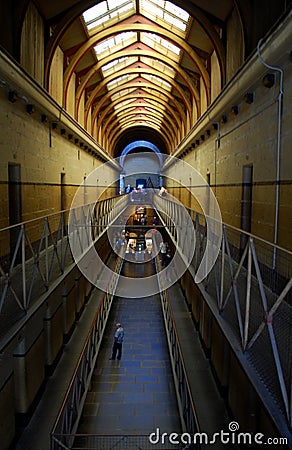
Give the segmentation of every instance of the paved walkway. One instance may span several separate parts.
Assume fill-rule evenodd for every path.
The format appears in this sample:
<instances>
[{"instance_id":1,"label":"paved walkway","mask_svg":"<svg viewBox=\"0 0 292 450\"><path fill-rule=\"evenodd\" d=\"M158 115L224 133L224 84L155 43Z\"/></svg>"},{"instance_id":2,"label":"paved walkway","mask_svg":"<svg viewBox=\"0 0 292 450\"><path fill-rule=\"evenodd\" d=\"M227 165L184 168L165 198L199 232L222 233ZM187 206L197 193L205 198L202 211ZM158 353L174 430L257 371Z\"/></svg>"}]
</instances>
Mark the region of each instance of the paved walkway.
<instances>
[{"instance_id":1,"label":"paved walkway","mask_svg":"<svg viewBox=\"0 0 292 450\"><path fill-rule=\"evenodd\" d=\"M117 297L114 299L104 337L93 375L90 392L88 393L78 433L136 435L149 435L159 428L165 432L181 432L181 427L172 375L159 294L150 297L131 299ZM116 322L121 322L125 332L122 360L111 361L110 359Z\"/></svg>"},{"instance_id":2,"label":"paved walkway","mask_svg":"<svg viewBox=\"0 0 292 450\"><path fill-rule=\"evenodd\" d=\"M151 297L136 299L115 298L92 379L91 390L88 394L83 415L84 420L78 431L84 433L120 434L144 434L153 432L156 427L160 427L167 431L175 431L180 432L181 428L178 412L161 309L159 295ZM122 360L109 361L116 321L121 322L125 332Z\"/></svg>"},{"instance_id":3,"label":"paved walkway","mask_svg":"<svg viewBox=\"0 0 292 450\"><path fill-rule=\"evenodd\" d=\"M108 450L112 448L126 450L141 448L170 449L179 447L154 445L149 447L149 435L159 429L161 433L182 432L178 412L159 295L136 299L118 298L114 299L105 333L84 408L78 432L104 435L100 441L92 443L90 448ZM217 432L226 427L228 420L224 404L213 379L209 363L205 356L179 286L175 284L169 291L182 347L202 431L209 433ZM44 394L28 426L17 443L16 450L50 450L50 432L59 409L89 328L103 293L95 290L80 319L69 342L66 346L58 366L47 382ZM113 337L116 322L121 322L125 331L122 361L110 361ZM116 438L107 438L112 433ZM131 441L131 435L136 438ZM106 439L116 439L110 442Z\"/></svg>"}]
</instances>

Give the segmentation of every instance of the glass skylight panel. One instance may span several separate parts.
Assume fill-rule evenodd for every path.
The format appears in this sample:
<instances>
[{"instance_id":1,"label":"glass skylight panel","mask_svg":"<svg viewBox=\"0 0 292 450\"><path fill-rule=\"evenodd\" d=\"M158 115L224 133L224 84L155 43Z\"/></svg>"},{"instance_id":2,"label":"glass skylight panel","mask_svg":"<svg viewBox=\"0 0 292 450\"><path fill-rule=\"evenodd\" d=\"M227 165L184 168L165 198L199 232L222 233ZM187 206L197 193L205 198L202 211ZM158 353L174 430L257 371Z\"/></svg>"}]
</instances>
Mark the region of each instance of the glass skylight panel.
<instances>
[{"instance_id":1,"label":"glass skylight panel","mask_svg":"<svg viewBox=\"0 0 292 450\"><path fill-rule=\"evenodd\" d=\"M83 13L83 18L85 22L87 29L90 30L99 26L114 18L122 15L128 11L134 8L134 4L133 0L129 1L125 0L108 0L100 3L89 9Z\"/></svg>"},{"instance_id":2,"label":"glass skylight panel","mask_svg":"<svg viewBox=\"0 0 292 450\"><path fill-rule=\"evenodd\" d=\"M107 39L101 42L94 47L95 53L96 51L97 56L107 53L107 54L111 54L127 45L131 42L135 42L137 34L134 32L125 32L117 35L113 37Z\"/></svg>"},{"instance_id":3,"label":"glass skylight panel","mask_svg":"<svg viewBox=\"0 0 292 450\"><path fill-rule=\"evenodd\" d=\"M136 75L128 76L130 75L124 75L112 81L107 84L108 89L112 89L117 86L124 83L124 82L129 81L134 78L136 78Z\"/></svg>"},{"instance_id":4,"label":"glass skylight panel","mask_svg":"<svg viewBox=\"0 0 292 450\"><path fill-rule=\"evenodd\" d=\"M104 14L108 11L106 3L106 1L100 3L99 4L92 7L83 13L83 17L86 24L90 23L91 22Z\"/></svg>"},{"instance_id":5,"label":"glass skylight panel","mask_svg":"<svg viewBox=\"0 0 292 450\"><path fill-rule=\"evenodd\" d=\"M125 2L125 0L107 0L107 2L105 3L107 3L110 10L120 6L124 4Z\"/></svg>"},{"instance_id":6,"label":"glass skylight panel","mask_svg":"<svg viewBox=\"0 0 292 450\"><path fill-rule=\"evenodd\" d=\"M167 82L161 78L157 76L153 75L144 75L145 78L158 85L159 85L169 91L171 90L171 85Z\"/></svg>"},{"instance_id":7,"label":"glass skylight panel","mask_svg":"<svg viewBox=\"0 0 292 450\"><path fill-rule=\"evenodd\" d=\"M167 95L162 92L159 92L159 93L150 87L145 87L144 90L151 95L155 96L167 102L169 99Z\"/></svg>"},{"instance_id":8,"label":"glass skylight panel","mask_svg":"<svg viewBox=\"0 0 292 450\"><path fill-rule=\"evenodd\" d=\"M92 30L92 29L97 27L110 19L110 17L109 15L105 15L98 19L97 19L90 23L86 24L88 30Z\"/></svg>"},{"instance_id":9,"label":"glass skylight panel","mask_svg":"<svg viewBox=\"0 0 292 450\"><path fill-rule=\"evenodd\" d=\"M162 112L161 112L156 109L150 107L146 107L145 110L150 113L154 113L154 114L158 120L163 119L164 116Z\"/></svg>"},{"instance_id":10,"label":"glass skylight panel","mask_svg":"<svg viewBox=\"0 0 292 450\"><path fill-rule=\"evenodd\" d=\"M128 100L124 100L119 103L119 104L114 106L115 111L117 111L117 112L121 110L121 109L123 110L125 106L126 107L129 104L133 102L133 99L126 99ZM124 112L122 111L119 113L123 113ZM131 108L133 109L136 107Z\"/></svg>"},{"instance_id":11,"label":"glass skylight panel","mask_svg":"<svg viewBox=\"0 0 292 450\"><path fill-rule=\"evenodd\" d=\"M159 71L164 73L168 75L173 78L175 77L175 70L171 67L158 60L151 58L145 57L141 57L141 61L145 63L145 64L158 70Z\"/></svg>"},{"instance_id":12,"label":"glass skylight panel","mask_svg":"<svg viewBox=\"0 0 292 450\"><path fill-rule=\"evenodd\" d=\"M150 105L157 106L157 102L154 100L152 100L148 99L148 102ZM164 111L166 110L165 106L164 106L161 104L159 104L159 108ZM160 95L159 97L161 97Z\"/></svg>"},{"instance_id":13,"label":"glass skylight panel","mask_svg":"<svg viewBox=\"0 0 292 450\"><path fill-rule=\"evenodd\" d=\"M129 58L125 57L123 58L117 59L103 66L102 69L103 73L104 73L109 70L115 67L115 66L128 59Z\"/></svg>"},{"instance_id":14,"label":"glass skylight panel","mask_svg":"<svg viewBox=\"0 0 292 450\"><path fill-rule=\"evenodd\" d=\"M111 96L111 99L113 102L121 97L122 97L129 94L134 91L135 91L135 88L130 88L126 89L122 90L124 91L118 92L116 93Z\"/></svg>"},{"instance_id":15,"label":"glass skylight panel","mask_svg":"<svg viewBox=\"0 0 292 450\"><path fill-rule=\"evenodd\" d=\"M138 61L138 57L125 57L117 59L116 59L105 65L101 69L105 77L122 69Z\"/></svg>"},{"instance_id":16,"label":"glass skylight panel","mask_svg":"<svg viewBox=\"0 0 292 450\"><path fill-rule=\"evenodd\" d=\"M165 22L166 21L185 32L186 29L186 24L179 19L170 15L166 13L164 15Z\"/></svg>"},{"instance_id":17,"label":"glass skylight panel","mask_svg":"<svg viewBox=\"0 0 292 450\"><path fill-rule=\"evenodd\" d=\"M190 17L188 13L186 11L179 7L168 1L165 1L165 9L169 12L170 12L175 16L176 16L185 22L189 22L188 21Z\"/></svg>"},{"instance_id":18,"label":"glass skylight panel","mask_svg":"<svg viewBox=\"0 0 292 450\"><path fill-rule=\"evenodd\" d=\"M142 33L142 41L147 45L148 45L157 50L160 49L160 51L165 53L165 50L172 53L172 54L177 56L177 61L180 54L180 48L176 46L167 40L155 34L151 33Z\"/></svg>"},{"instance_id":19,"label":"glass skylight panel","mask_svg":"<svg viewBox=\"0 0 292 450\"><path fill-rule=\"evenodd\" d=\"M143 14L152 20L160 20L162 25L166 27L172 26L185 33L188 24L190 20L190 15L183 9L178 7L172 3L168 1L158 0L140 0L141 6L141 10Z\"/></svg>"}]
</instances>

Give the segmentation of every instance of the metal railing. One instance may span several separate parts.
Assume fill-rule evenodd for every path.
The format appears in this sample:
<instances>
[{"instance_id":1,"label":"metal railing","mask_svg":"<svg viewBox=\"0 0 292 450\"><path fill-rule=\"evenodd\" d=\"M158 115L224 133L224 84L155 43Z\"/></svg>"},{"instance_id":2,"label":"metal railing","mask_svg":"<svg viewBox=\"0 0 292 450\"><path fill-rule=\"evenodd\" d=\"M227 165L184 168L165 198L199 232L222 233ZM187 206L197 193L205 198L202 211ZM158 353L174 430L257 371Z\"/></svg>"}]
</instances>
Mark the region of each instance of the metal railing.
<instances>
[{"instance_id":1,"label":"metal railing","mask_svg":"<svg viewBox=\"0 0 292 450\"><path fill-rule=\"evenodd\" d=\"M104 294L93 321L72 377L56 420L51 435L51 450L71 449L76 438L75 432L76 432L84 403L95 365L98 352L103 336L114 295L107 292L114 292L117 284L122 265L122 258L118 257L115 262L115 266L113 270L113 275L109 283L110 285ZM87 442L85 448L97 448L95 447L89 447Z\"/></svg>"},{"instance_id":2,"label":"metal railing","mask_svg":"<svg viewBox=\"0 0 292 450\"><path fill-rule=\"evenodd\" d=\"M79 422L86 394L100 345L105 324L112 301L113 295L105 294L105 298L96 315L74 373L51 435L51 450L98 449L136 449L151 450L153 446L149 439L149 435L113 435L91 434L79 434L75 433ZM168 296L168 292L164 287L164 278L158 274L162 307L172 361L174 380L176 388L183 430L194 435L199 431L197 418L180 346L172 310ZM199 449L201 445L195 444L189 446L167 443L167 448L188 448ZM160 260L156 256L155 261L158 273L162 270ZM120 273L123 254L118 259L118 266L115 270ZM165 449L165 443L157 443L154 448Z\"/></svg>"},{"instance_id":3,"label":"metal railing","mask_svg":"<svg viewBox=\"0 0 292 450\"><path fill-rule=\"evenodd\" d=\"M82 251L85 252L87 243L95 243L115 218L114 214L120 213L125 206L125 201L120 196L103 200L95 204L83 205L73 210L62 211L58 213L39 218L0 230L0 325L0 338L3 338L16 323L27 316L29 309L39 301L40 297L47 293L57 280L74 267L75 263L71 252L67 227L67 221L70 213L80 222L80 217L90 222L91 226L83 229L86 238L83 243Z\"/></svg>"},{"instance_id":4,"label":"metal railing","mask_svg":"<svg viewBox=\"0 0 292 450\"><path fill-rule=\"evenodd\" d=\"M52 447L62 450L155 450L180 450L180 447L176 444L171 443L167 438L161 439L161 434L159 437L161 442L158 442L154 444L150 442L149 435L105 435L101 434L97 435L93 434L93 435L88 434L86 435L78 434L74 435L74 443L69 447L63 444L64 435L59 436L55 433L54 438L54 445L58 447ZM194 447L190 446L184 448L190 450ZM155 435L155 440L159 440L156 437Z\"/></svg>"},{"instance_id":5,"label":"metal railing","mask_svg":"<svg viewBox=\"0 0 292 450\"><path fill-rule=\"evenodd\" d=\"M158 277L158 282L160 290L160 295L162 308L164 319L173 374L179 408L183 431L193 435L200 432L195 405L193 401L191 390L188 379L187 371L185 366L182 352L173 312L169 297L169 293L165 285L165 274L160 273L162 268L160 259L157 255L155 261ZM200 445L197 443L191 448L200 449Z\"/></svg>"},{"instance_id":6,"label":"metal railing","mask_svg":"<svg viewBox=\"0 0 292 450\"><path fill-rule=\"evenodd\" d=\"M259 386L265 386L264 393L262 400L273 417L276 411L275 421L279 420L279 412L289 429L292 425L292 385L291 381L292 365L292 343L291 334L292 312L292 252L274 245L264 240L229 225L222 224L222 239L218 257L210 273L199 286L203 294L207 292L212 300L214 308L226 324L225 331L244 355L247 362L257 375L253 381ZM195 228L196 240L195 252L189 270L194 278L200 264L207 245L207 231L206 218L201 214L192 210L188 210ZM177 245L177 230L173 226L173 214L181 207L164 197L162 204L161 199L157 199L157 205L162 221L167 228L175 245ZM180 252L184 253L184 248L180 248Z\"/></svg>"}]
</instances>

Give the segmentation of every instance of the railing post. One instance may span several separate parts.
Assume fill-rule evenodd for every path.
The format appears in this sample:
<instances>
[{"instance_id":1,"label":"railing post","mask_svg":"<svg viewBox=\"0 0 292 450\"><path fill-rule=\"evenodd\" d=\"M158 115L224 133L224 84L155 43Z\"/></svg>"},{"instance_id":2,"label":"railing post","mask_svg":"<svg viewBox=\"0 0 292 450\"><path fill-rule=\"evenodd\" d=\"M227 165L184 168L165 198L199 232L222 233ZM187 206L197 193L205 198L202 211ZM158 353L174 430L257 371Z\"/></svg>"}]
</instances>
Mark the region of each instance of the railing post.
<instances>
[{"instance_id":1,"label":"railing post","mask_svg":"<svg viewBox=\"0 0 292 450\"><path fill-rule=\"evenodd\" d=\"M248 266L247 281L246 302L245 322L244 329L243 351L245 351L247 346L248 338L249 325L250 311L251 290L252 264L252 255L251 246L252 238L249 239L248 252Z\"/></svg>"},{"instance_id":2,"label":"railing post","mask_svg":"<svg viewBox=\"0 0 292 450\"><path fill-rule=\"evenodd\" d=\"M46 283L48 286L49 282L49 242L48 235L49 231L48 222L48 217L46 217L44 227L45 225L45 259L46 277Z\"/></svg>"},{"instance_id":3,"label":"railing post","mask_svg":"<svg viewBox=\"0 0 292 450\"><path fill-rule=\"evenodd\" d=\"M223 227L222 239L221 248L221 269L220 288L219 308L219 312L220 314L223 310L224 290L224 285L225 273L224 275L225 267L225 227Z\"/></svg>"},{"instance_id":4,"label":"railing post","mask_svg":"<svg viewBox=\"0 0 292 450\"><path fill-rule=\"evenodd\" d=\"M22 235L21 247L22 269L22 288L23 300L24 310L27 311L27 304L26 285L26 264L25 245L25 228L24 224L21 225Z\"/></svg>"}]
</instances>

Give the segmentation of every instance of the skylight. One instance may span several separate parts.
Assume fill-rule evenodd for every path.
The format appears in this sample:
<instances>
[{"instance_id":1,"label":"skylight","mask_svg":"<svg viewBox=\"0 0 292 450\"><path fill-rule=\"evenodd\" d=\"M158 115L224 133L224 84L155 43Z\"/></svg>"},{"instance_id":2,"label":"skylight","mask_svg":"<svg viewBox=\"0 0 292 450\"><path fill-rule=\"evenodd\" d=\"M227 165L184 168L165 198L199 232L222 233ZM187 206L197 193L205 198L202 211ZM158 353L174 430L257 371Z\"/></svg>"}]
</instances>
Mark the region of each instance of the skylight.
<instances>
[{"instance_id":1,"label":"skylight","mask_svg":"<svg viewBox=\"0 0 292 450\"><path fill-rule=\"evenodd\" d=\"M136 78L136 75L131 75L133 76L128 75L124 75L112 81L107 84L108 89L112 89L117 86L122 84L127 81L129 81L134 78Z\"/></svg>"},{"instance_id":2,"label":"skylight","mask_svg":"<svg viewBox=\"0 0 292 450\"><path fill-rule=\"evenodd\" d=\"M105 54L112 54L122 48L123 48L131 43L136 41L136 36L138 35L134 32L129 31L131 32L124 32L109 38L101 42L94 47L97 56L105 56Z\"/></svg>"},{"instance_id":3,"label":"skylight","mask_svg":"<svg viewBox=\"0 0 292 450\"><path fill-rule=\"evenodd\" d=\"M141 57L141 61L148 65L149 66L154 68L161 72L162 72L173 78L175 77L175 70L171 67L167 65L160 61L153 58L143 57Z\"/></svg>"},{"instance_id":4,"label":"skylight","mask_svg":"<svg viewBox=\"0 0 292 450\"><path fill-rule=\"evenodd\" d=\"M86 25L88 31L100 26L112 19L117 18L119 19L124 14L130 10L134 8L134 4L133 0L108 0L100 3L94 6L83 13L83 18Z\"/></svg>"},{"instance_id":5,"label":"skylight","mask_svg":"<svg viewBox=\"0 0 292 450\"><path fill-rule=\"evenodd\" d=\"M171 54L171 57L177 61L179 60L180 50L180 48L176 46L167 40L155 34L151 33L147 33L143 32L142 34L141 32L141 41L147 45L160 52L167 55Z\"/></svg>"},{"instance_id":6,"label":"skylight","mask_svg":"<svg viewBox=\"0 0 292 450\"><path fill-rule=\"evenodd\" d=\"M168 1L158 0L141 0L141 11L144 15L150 19L155 21L159 20L161 24L167 27L174 27L183 32L186 32L190 19L189 14L184 10Z\"/></svg>"},{"instance_id":7,"label":"skylight","mask_svg":"<svg viewBox=\"0 0 292 450\"><path fill-rule=\"evenodd\" d=\"M166 109L166 104L171 102L169 93L172 91L177 73L177 68L175 63L180 64L183 51L178 45L178 37L185 39L192 20L187 12L169 1L161 0L102 0L97 4L83 13L83 24L86 28L88 36L95 36L93 47L98 64L99 75L103 80L102 89L107 88L107 95L113 103L115 117L124 126L130 126L138 123L160 129ZM149 21L157 25L158 33L149 32L147 25ZM132 23L145 24L145 28L133 32ZM147 101L143 103L139 110L139 100L146 95ZM136 20L135 14L143 16L146 20ZM121 23L129 26L119 28L114 26ZM108 28L108 33L101 34L100 32ZM97 40L99 36L104 36L102 41ZM172 34L173 38L165 31L166 30ZM133 17L132 22L126 19Z\"/></svg>"},{"instance_id":8,"label":"skylight","mask_svg":"<svg viewBox=\"0 0 292 450\"><path fill-rule=\"evenodd\" d=\"M111 96L111 99L113 102L119 98L127 95L130 94L136 90L132 88L127 88L129 89L123 89L125 90L116 93Z\"/></svg>"},{"instance_id":9,"label":"skylight","mask_svg":"<svg viewBox=\"0 0 292 450\"><path fill-rule=\"evenodd\" d=\"M104 76L107 76L120 70L126 67L131 64L135 63L138 59L137 57L124 57L122 58L116 59L110 62L102 67L102 71Z\"/></svg>"},{"instance_id":10,"label":"skylight","mask_svg":"<svg viewBox=\"0 0 292 450\"><path fill-rule=\"evenodd\" d=\"M163 79L155 75L144 75L145 79L146 79L170 91L171 89L171 85Z\"/></svg>"}]
</instances>

